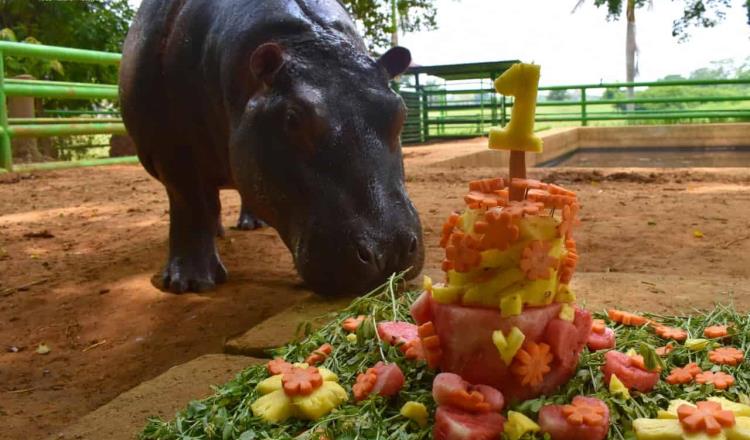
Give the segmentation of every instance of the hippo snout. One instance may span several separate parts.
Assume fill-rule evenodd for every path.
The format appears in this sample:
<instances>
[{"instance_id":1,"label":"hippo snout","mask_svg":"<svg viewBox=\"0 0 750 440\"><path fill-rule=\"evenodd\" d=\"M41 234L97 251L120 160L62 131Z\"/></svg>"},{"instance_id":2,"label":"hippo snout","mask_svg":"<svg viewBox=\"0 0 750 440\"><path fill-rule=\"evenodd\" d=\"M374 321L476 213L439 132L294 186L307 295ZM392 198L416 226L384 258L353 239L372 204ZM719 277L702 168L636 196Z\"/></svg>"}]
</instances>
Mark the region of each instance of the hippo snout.
<instances>
[{"instance_id":1,"label":"hippo snout","mask_svg":"<svg viewBox=\"0 0 750 440\"><path fill-rule=\"evenodd\" d=\"M329 295L357 295L365 293L384 282L390 275L411 268L407 275L410 279L421 271L424 255L421 227L417 218L416 224L410 227L387 227L378 233L365 230L350 234L332 233L318 229L300 244L295 255L295 263L300 274L308 287L320 294Z\"/></svg>"}]
</instances>

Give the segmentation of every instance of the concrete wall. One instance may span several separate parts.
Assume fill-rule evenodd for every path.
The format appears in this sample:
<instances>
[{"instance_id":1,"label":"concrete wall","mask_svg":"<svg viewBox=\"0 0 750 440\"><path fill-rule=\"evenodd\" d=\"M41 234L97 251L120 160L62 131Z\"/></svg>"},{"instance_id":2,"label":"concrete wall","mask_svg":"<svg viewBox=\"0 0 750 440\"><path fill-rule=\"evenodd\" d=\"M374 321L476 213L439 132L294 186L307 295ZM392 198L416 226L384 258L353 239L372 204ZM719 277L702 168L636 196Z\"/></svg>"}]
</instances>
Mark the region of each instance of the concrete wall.
<instances>
[{"instance_id":1,"label":"concrete wall","mask_svg":"<svg viewBox=\"0 0 750 440\"><path fill-rule=\"evenodd\" d=\"M544 141L544 151L540 154L527 154L527 166L551 160L582 147L711 147L750 146L750 123L736 123L732 124L668 125L608 127L575 127L552 129L537 133ZM489 149L455 157L431 164L438 167L507 167L509 162L509 152Z\"/></svg>"}]
</instances>

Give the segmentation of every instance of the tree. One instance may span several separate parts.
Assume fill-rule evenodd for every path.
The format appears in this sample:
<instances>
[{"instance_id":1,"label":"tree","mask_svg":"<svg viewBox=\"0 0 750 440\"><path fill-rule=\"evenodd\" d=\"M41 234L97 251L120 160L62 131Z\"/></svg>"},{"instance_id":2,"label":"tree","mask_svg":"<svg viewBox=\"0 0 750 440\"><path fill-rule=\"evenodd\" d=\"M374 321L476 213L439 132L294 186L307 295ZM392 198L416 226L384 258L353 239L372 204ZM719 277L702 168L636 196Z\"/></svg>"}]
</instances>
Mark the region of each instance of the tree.
<instances>
[{"instance_id":1,"label":"tree","mask_svg":"<svg viewBox=\"0 0 750 440\"><path fill-rule=\"evenodd\" d=\"M52 2L41 0L0 0L0 29L10 29L17 40L35 39L45 44L114 52L120 52L129 26L135 12L126 0L97 0ZM75 63L66 63L64 71L59 79L70 81L112 83L117 82L117 68L113 66L103 66Z\"/></svg>"},{"instance_id":2,"label":"tree","mask_svg":"<svg viewBox=\"0 0 750 440\"><path fill-rule=\"evenodd\" d=\"M431 30L436 28L436 15L435 0L342 0L343 4L360 27L366 41L371 50L377 51L397 43L397 31L412 32L423 30Z\"/></svg>"},{"instance_id":3,"label":"tree","mask_svg":"<svg viewBox=\"0 0 750 440\"><path fill-rule=\"evenodd\" d=\"M552 101L565 101L569 99L570 97L567 91L568 90L560 89L556 89L550 91L547 96L547 100Z\"/></svg>"},{"instance_id":4,"label":"tree","mask_svg":"<svg viewBox=\"0 0 750 440\"><path fill-rule=\"evenodd\" d=\"M730 6L730 0L684 0L685 4L683 16L673 21L672 35L683 41L689 38L689 28L694 26L705 27L713 27L724 19L727 10ZM637 52L636 35L636 10L650 4L652 0L593 0L595 7L607 7L607 20L618 20L624 11L627 19L626 60L626 82L633 82L638 72L636 57ZM746 7L748 15L748 22L750 25L750 0L746 0ZM586 2L586 0L578 0L574 11ZM628 89L629 99L635 95L632 87Z\"/></svg>"}]
</instances>

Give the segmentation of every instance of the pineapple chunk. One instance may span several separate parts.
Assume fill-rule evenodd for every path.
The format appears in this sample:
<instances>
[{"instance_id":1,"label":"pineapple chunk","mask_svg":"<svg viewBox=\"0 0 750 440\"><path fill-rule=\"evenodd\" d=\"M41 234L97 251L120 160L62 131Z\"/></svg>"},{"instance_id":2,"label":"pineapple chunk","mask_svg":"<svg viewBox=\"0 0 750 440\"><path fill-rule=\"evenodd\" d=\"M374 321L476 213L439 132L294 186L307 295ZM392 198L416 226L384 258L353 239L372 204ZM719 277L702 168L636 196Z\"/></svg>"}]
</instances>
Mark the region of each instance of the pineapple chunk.
<instances>
[{"instance_id":1,"label":"pineapple chunk","mask_svg":"<svg viewBox=\"0 0 750 440\"><path fill-rule=\"evenodd\" d=\"M257 385L256 389L263 395L282 389L282 375L278 374L270 377L262 381Z\"/></svg>"},{"instance_id":2,"label":"pineapple chunk","mask_svg":"<svg viewBox=\"0 0 750 440\"><path fill-rule=\"evenodd\" d=\"M678 408L682 405L687 405L694 406L692 403L685 400L680 399L677 399L670 401L669 406L666 411L660 411L658 417L658 418L663 419L677 419L678 417L677 412Z\"/></svg>"},{"instance_id":3,"label":"pineapple chunk","mask_svg":"<svg viewBox=\"0 0 750 440\"><path fill-rule=\"evenodd\" d=\"M733 427L726 429L727 436L729 440L750 440L750 417L736 417L736 423ZM729 409L728 407L724 407L725 409Z\"/></svg>"},{"instance_id":4,"label":"pineapple chunk","mask_svg":"<svg viewBox=\"0 0 750 440\"><path fill-rule=\"evenodd\" d=\"M400 410L400 414L404 417L412 420L416 422L419 426L423 428L427 426L428 422L428 413L427 409L425 405L421 403L413 401L409 401L404 404Z\"/></svg>"},{"instance_id":5,"label":"pineapple chunk","mask_svg":"<svg viewBox=\"0 0 750 440\"><path fill-rule=\"evenodd\" d=\"M633 421L633 426L637 440L683 440L683 430L679 420L648 419L640 418Z\"/></svg>"},{"instance_id":6,"label":"pineapple chunk","mask_svg":"<svg viewBox=\"0 0 750 440\"><path fill-rule=\"evenodd\" d=\"M439 303L448 304L456 303L460 300L463 288L459 286L434 286L432 292L432 298Z\"/></svg>"},{"instance_id":7,"label":"pineapple chunk","mask_svg":"<svg viewBox=\"0 0 750 440\"><path fill-rule=\"evenodd\" d=\"M523 279L524 275L520 269L513 267L497 274L488 281L484 283L476 284L467 289L463 298L464 305L477 305L496 308L500 302L504 290Z\"/></svg>"},{"instance_id":8,"label":"pineapple chunk","mask_svg":"<svg viewBox=\"0 0 750 440\"><path fill-rule=\"evenodd\" d=\"M543 241L555 240L554 246L557 246L559 241L559 246L562 246L562 240L561 238L554 240L557 236L557 222L553 217L535 216L528 216L519 222L519 229L521 240L526 241L536 240Z\"/></svg>"},{"instance_id":9,"label":"pineapple chunk","mask_svg":"<svg viewBox=\"0 0 750 440\"><path fill-rule=\"evenodd\" d=\"M474 234L474 226L475 222L480 215L484 215L485 210L481 209L466 209L462 214L459 220L458 226L467 234Z\"/></svg>"},{"instance_id":10,"label":"pineapple chunk","mask_svg":"<svg viewBox=\"0 0 750 440\"><path fill-rule=\"evenodd\" d=\"M463 286L470 283L473 277L474 273L472 272L464 273L458 272L454 270L447 271L448 286Z\"/></svg>"},{"instance_id":11,"label":"pineapple chunk","mask_svg":"<svg viewBox=\"0 0 750 440\"><path fill-rule=\"evenodd\" d=\"M499 268L516 266L520 258L525 243L518 243L505 250L493 249L486 250L481 252L481 260L480 267L481 269L492 268Z\"/></svg>"},{"instance_id":12,"label":"pineapple chunk","mask_svg":"<svg viewBox=\"0 0 750 440\"><path fill-rule=\"evenodd\" d=\"M737 417L750 417L750 406L743 404L731 401L725 398L721 397L712 396L707 398L708 401L716 402L720 404L724 410L728 410L733 412Z\"/></svg>"},{"instance_id":13,"label":"pineapple chunk","mask_svg":"<svg viewBox=\"0 0 750 440\"><path fill-rule=\"evenodd\" d=\"M345 402L349 398L346 392L338 383L331 381L325 381L320 387L307 396L296 396L291 399L295 414L299 419L316 420L325 415L335 408Z\"/></svg>"},{"instance_id":14,"label":"pineapple chunk","mask_svg":"<svg viewBox=\"0 0 750 440\"><path fill-rule=\"evenodd\" d=\"M429 276L425 275L423 277L423 289L426 291L431 292L432 290L433 284L432 280Z\"/></svg>"},{"instance_id":15,"label":"pineapple chunk","mask_svg":"<svg viewBox=\"0 0 750 440\"><path fill-rule=\"evenodd\" d=\"M542 153L542 139L533 134L534 120L540 71L540 66L532 64L516 63L495 80L494 84L497 91L505 95L511 95L515 96L510 122L506 128L492 127L489 134L489 148L494 149L535 152Z\"/></svg>"},{"instance_id":16,"label":"pineapple chunk","mask_svg":"<svg viewBox=\"0 0 750 440\"><path fill-rule=\"evenodd\" d=\"M257 399L251 404L251 408L253 415L258 416L270 423L279 423L284 421L293 415L294 409L289 398L286 395L283 390L276 390Z\"/></svg>"},{"instance_id":17,"label":"pineapple chunk","mask_svg":"<svg viewBox=\"0 0 750 440\"><path fill-rule=\"evenodd\" d=\"M338 376L332 371L326 368L318 368L318 371L324 381L329 381L338 382Z\"/></svg>"},{"instance_id":18,"label":"pineapple chunk","mask_svg":"<svg viewBox=\"0 0 750 440\"><path fill-rule=\"evenodd\" d=\"M508 411L508 419L504 426L504 433L509 440L518 440L527 433L532 432L539 432L541 428L538 424L523 414L515 411Z\"/></svg>"},{"instance_id":19,"label":"pineapple chunk","mask_svg":"<svg viewBox=\"0 0 750 440\"><path fill-rule=\"evenodd\" d=\"M551 304L555 299L557 288L557 271L552 270L549 279L541 279L533 281L529 281L513 286L505 291L501 292L502 297L509 294L517 294L521 295L524 303L535 307L547 305Z\"/></svg>"},{"instance_id":20,"label":"pineapple chunk","mask_svg":"<svg viewBox=\"0 0 750 440\"><path fill-rule=\"evenodd\" d=\"M525 336L518 327L513 327L506 337L501 330L494 331L492 335L492 340L498 351L503 362L508 366L512 363L513 359L525 340Z\"/></svg>"},{"instance_id":21,"label":"pineapple chunk","mask_svg":"<svg viewBox=\"0 0 750 440\"><path fill-rule=\"evenodd\" d=\"M507 317L520 315L522 311L523 307L523 301L521 296L517 294L514 294L501 298L500 303L501 317L505 318Z\"/></svg>"},{"instance_id":22,"label":"pineapple chunk","mask_svg":"<svg viewBox=\"0 0 750 440\"><path fill-rule=\"evenodd\" d=\"M352 344L356 344L358 339L356 334L355 333L351 333L346 336L347 341Z\"/></svg>"},{"instance_id":23,"label":"pineapple chunk","mask_svg":"<svg viewBox=\"0 0 750 440\"><path fill-rule=\"evenodd\" d=\"M558 285L558 290L555 298L555 302L567 303L571 303L576 301L576 296L572 289L570 289L569 285L565 284Z\"/></svg>"},{"instance_id":24,"label":"pineapple chunk","mask_svg":"<svg viewBox=\"0 0 750 440\"><path fill-rule=\"evenodd\" d=\"M631 398L629 390L622 382L617 376L616 374L612 374L609 384L609 390L610 394L617 396L618 395L622 397L627 400Z\"/></svg>"},{"instance_id":25,"label":"pineapple chunk","mask_svg":"<svg viewBox=\"0 0 750 440\"><path fill-rule=\"evenodd\" d=\"M559 319L571 322L573 322L575 318L575 308L568 304L563 304L561 308L560 312L558 316Z\"/></svg>"}]
</instances>

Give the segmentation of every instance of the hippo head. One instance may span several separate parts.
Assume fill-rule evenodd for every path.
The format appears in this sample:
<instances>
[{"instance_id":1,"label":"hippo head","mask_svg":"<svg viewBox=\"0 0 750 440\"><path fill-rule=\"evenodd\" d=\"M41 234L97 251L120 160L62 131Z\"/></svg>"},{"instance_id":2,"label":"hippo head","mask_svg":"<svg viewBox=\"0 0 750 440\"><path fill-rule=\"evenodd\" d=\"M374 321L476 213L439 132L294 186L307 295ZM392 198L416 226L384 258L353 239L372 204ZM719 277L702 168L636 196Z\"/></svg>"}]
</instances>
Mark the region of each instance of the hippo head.
<instances>
[{"instance_id":1,"label":"hippo head","mask_svg":"<svg viewBox=\"0 0 750 440\"><path fill-rule=\"evenodd\" d=\"M411 268L410 274L415 275L421 270L424 256L420 220L406 192L400 137L406 114L404 102L389 86L389 81L408 67L411 58L408 50L398 47L391 49L376 61L355 48L336 50L311 43L298 47L267 43L255 49L250 60L251 85L248 99L231 135L230 152L233 176L244 199L248 201L256 215L276 228L292 253L297 270L309 287L320 294L361 294L383 282L392 273Z\"/></svg>"}]
</instances>

